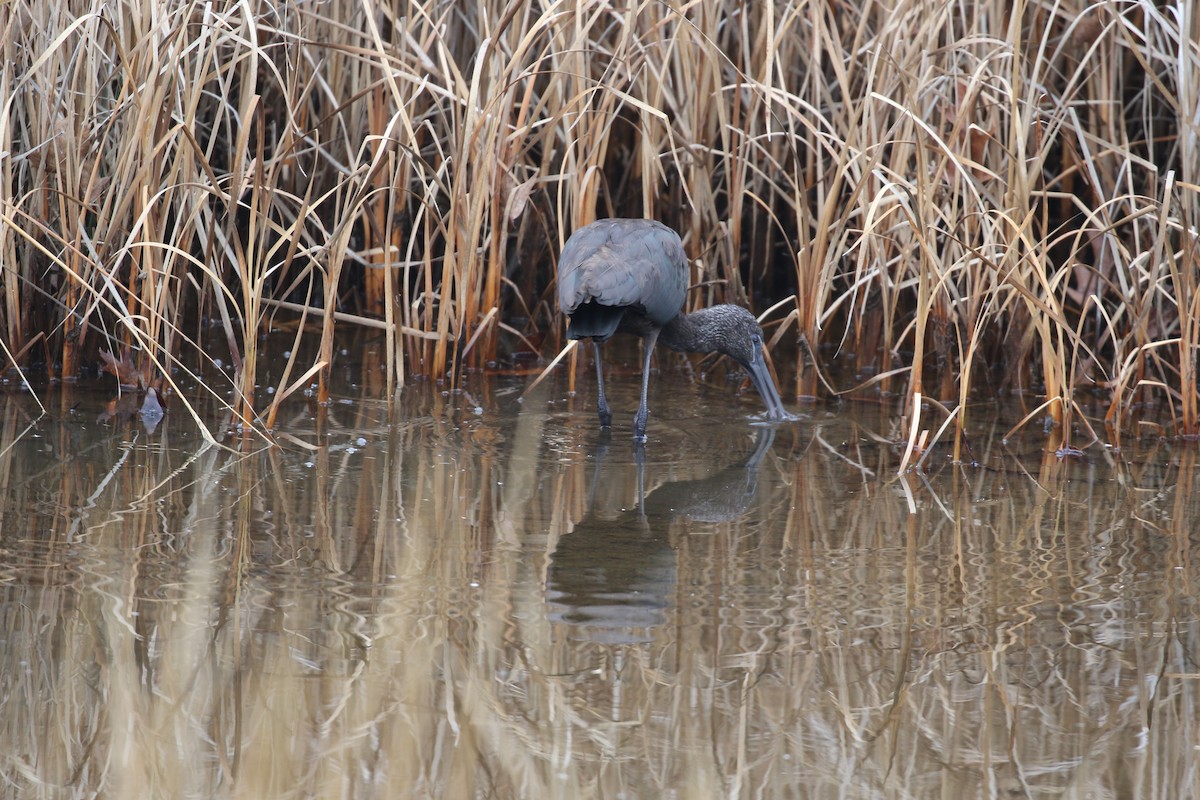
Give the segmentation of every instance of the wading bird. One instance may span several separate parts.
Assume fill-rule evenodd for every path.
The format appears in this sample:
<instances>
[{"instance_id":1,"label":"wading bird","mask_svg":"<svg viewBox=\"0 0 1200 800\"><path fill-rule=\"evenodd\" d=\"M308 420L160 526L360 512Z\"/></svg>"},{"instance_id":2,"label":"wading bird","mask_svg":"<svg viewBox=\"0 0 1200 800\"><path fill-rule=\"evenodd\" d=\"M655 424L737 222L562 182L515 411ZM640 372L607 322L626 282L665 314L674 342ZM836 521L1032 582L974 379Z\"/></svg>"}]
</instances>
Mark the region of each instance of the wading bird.
<instances>
[{"instance_id":1,"label":"wading bird","mask_svg":"<svg viewBox=\"0 0 1200 800\"><path fill-rule=\"evenodd\" d=\"M763 357L761 329L752 313L737 305L718 305L687 314L681 313L688 284L688 269L682 243L677 233L659 222L639 219L601 219L574 232L562 250L558 267L558 296L560 310L570 318L569 339L592 339L597 371L598 393L597 407L602 427L611 426L611 415L605 394L600 345L618 331L642 336L645 347L640 405L633 423L633 438L644 442L648 417L647 398L651 355L657 340L675 351L704 353L717 352L730 356L744 367L763 400L770 420L788 417Z\"/></svg>"}]
</instances>

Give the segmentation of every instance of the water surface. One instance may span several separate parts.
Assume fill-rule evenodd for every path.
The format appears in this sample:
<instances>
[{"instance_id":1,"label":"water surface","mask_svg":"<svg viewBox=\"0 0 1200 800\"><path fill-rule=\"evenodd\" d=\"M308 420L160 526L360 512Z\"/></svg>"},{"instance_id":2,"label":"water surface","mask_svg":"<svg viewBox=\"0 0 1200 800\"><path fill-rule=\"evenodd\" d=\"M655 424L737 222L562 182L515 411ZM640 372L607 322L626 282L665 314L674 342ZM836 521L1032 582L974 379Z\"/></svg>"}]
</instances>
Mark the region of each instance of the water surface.
<instances>
[{"instance_id":1,"label":"water surface","mask_svg":"<svg viewBox=\"0 0 1200 800\"><path fill-rule=\"evenodd\" d=\"M343 395L318 426L314 408L293 404L277 449L208 447L177 408L151 432L134 413L98 422L109 396L89 386L44 389L47 416L18 391L0 399L0 616L0 748L4 797L921 798L948 797L1181 798L1195 796L1200 717L1196 649L1200 628L1195 445L1154 443L1060 460L1035 436L1002 445L1004 409L973 413L972 448L982 467L961 468L934 457L927 472L899 477L894 414L871 404L802 408L802 419L768 428L755 423L756 397L674 379L655 386L647 446L628 440L637 378L618 374L609 384L616 422L610 436L597 431L590 382L572 399L560 377L518 401L529 379L480 379L459 396L417 383L396 406Z\"/></svg>"}]
</instances>

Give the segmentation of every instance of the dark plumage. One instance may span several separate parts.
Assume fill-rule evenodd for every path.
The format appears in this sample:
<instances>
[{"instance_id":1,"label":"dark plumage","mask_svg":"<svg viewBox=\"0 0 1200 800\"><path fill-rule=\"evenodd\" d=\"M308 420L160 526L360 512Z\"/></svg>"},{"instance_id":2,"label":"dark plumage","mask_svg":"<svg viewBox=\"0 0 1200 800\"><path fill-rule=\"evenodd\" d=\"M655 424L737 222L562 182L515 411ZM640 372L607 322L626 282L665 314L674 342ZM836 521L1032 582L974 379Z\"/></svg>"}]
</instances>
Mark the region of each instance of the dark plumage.
<instances>
[{"instance_id":1,"label":"dark plumage","mask_svg":"<svg viewBox=\"0 0 1200 800\"><path fill-rule=\"evenodd\" d=\"M644 441L648 416L647 403L650 357L659 338L668 348L685 352L719 352L735 359L746 368L772 419L783 419L787 414L762 355L762 332L751 312L736 305L720 305L681 315L688 283L687 261L678 234L656 221L629 219L605 219L579 229L568 240L561 253L558 270L558 296L560 310L571 318L567 336L574 339L591 338L594 346L598 386L598 411L603 427L612 424L604 388L600 345L616 332L627 332L645 339L641 400L633 425L634 438Z\"/></svg>"}]
</instances>

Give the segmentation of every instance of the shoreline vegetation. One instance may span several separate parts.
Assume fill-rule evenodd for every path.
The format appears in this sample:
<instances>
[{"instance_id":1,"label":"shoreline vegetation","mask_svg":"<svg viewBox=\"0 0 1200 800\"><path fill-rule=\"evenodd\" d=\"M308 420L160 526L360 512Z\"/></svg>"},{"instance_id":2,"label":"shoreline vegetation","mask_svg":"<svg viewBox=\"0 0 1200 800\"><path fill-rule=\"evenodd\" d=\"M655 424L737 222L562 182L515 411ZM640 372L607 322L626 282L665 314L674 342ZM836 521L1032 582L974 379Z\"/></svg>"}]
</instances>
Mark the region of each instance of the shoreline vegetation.
<instances>
[{"instance_id":1,"label":"shoreline vegetation","mask_svg":"<svg viewBox=\"0 0 1200 800\"><path fill-rule=\"evenodd\" d=\"M555 258L570 231L601 216L649 216L681 232L693 268L688 310L718 302L742 302L762 317L785 399L885 392L898 398L908 466L939 439L961 460L970 399L1012 391L1028 398L1028 421L1047 421L1061 452L1134 435L1200 435L1196 366L1200 335L1200 14L1190 2L875 2L828 3L642 2L241 2L13 0L0 6L0 180L1 341L7 366L68 379L108 358L145 389L196 377L207 361L230 358L233 386L206 385L248 429L270 429L282 401L315 382L327 400L336 331L362 323L383 329L389 397L418 374L449 383L525 351L551 361L567 341L552 300ZM314 360L290 357L272 394L259 391L259 335L277 325L320 343ZM861 382L834 386L823 375L846 363ZM228 352L205 352L215 338Z\"/></svg>"}]
</instances>

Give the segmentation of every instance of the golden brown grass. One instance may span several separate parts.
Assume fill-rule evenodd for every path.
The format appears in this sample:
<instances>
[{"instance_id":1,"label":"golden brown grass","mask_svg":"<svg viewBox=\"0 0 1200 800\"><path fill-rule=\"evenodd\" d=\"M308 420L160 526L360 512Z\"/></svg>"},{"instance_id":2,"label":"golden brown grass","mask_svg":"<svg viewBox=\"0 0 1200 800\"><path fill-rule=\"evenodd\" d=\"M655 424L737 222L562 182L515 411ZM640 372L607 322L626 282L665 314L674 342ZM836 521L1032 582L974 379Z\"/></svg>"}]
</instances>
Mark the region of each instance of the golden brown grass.
<instances>
[{"instance_id":1,"label":"golden brown grass","mask_svg":"<svg viewBox=\"0 0 1200 800\"><path fill-rule=\"evenodd\" d=\"M452 381L546 334L541 354L553 356L563 324L548 299L555 253L570 230L600 215L652 216L680 229L693 260L692 306L725 299L768 308L777 360L795 357L794 395L828 394L818 370L851 355L869 385L903 397L913 452L946 420L920 418L922 404L940 414L987 390L1014 390L1039 398L1030 413L1054 421L1066 447L1132 431L1200 435L1194 361L1200 338L1198 291L1200 17L1185 4L1061 2L629 3L317 3L82 2L14 0L1 6L0 259L4 263L2 340L12 367L44 362L53 374L71 377L101 349L132 351L143 373L172 380L218 355L235 363L230 408L245 424L270 427L281 401L315 376L326 399L336 329L361 322L384 325L389 397L415 372ZM258 333L300 313L296 335L320 339L313 361L288 364L269 406L259 391ZM1098 394L1103 407L1089 416L1083 416L1085 392ZM970 423L963 410L950 420L955 431Z\"/></svg>"}]
</instances>

